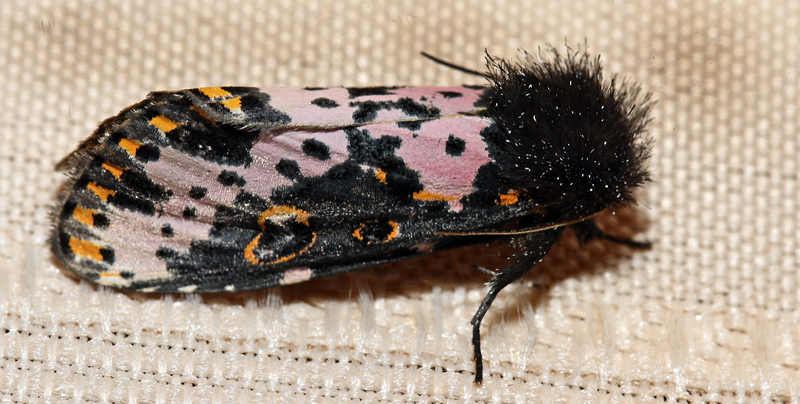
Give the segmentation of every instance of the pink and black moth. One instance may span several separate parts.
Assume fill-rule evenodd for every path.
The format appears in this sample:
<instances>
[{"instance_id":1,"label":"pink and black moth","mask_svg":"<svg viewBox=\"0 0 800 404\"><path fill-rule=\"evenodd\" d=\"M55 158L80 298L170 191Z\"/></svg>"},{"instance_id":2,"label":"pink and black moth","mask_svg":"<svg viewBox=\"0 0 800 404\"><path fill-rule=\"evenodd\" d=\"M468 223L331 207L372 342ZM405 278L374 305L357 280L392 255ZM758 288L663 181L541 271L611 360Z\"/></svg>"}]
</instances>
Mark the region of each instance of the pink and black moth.
<instances>
[{"instance_id":1,"label":"pink and black moth","mask_svg":"<svg viewBox=\"0 0 800 404\"><path fill-rule=\"evenodd\" d=\"M71 170L56 212L52 246L55 256L81 277L105 285L142 292L191 293L251 290L294 283L461 246L506 238L524 247L509 267L493 272L488 292L472 321L476 381L481 382L480 322L497 294L540 261L566 227L572 229L582 241L599 238L634 246L645 244L608 235L597 228L591 217L604 209L632 202L631 189L646 182L647 141L643 136L649 104L636 85L605 83L599 62L582 52L568 52L566 57L554 51L552 61L528 55L520 64L487 57L489 86L332 88L274 88L218 87L154 93L106 121L59 166Z\"/></svg>"}]
</instances>

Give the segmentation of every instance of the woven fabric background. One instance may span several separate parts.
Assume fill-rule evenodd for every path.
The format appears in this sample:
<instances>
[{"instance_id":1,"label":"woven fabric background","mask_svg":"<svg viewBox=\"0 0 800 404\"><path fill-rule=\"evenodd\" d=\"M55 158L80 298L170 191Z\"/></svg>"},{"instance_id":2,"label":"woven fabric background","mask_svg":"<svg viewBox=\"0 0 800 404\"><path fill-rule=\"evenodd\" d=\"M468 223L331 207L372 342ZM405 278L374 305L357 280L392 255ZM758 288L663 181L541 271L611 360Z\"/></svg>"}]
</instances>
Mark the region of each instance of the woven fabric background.
<instances>
[{"instance_id":1,"label":"woven fabric background","mask_svg":"<svg viewBox=\"0 0 800 404\"><path fill-rule=\"evenodd\" d=\"M648 0L644 1L417 0L411 1L143 1L13 0L0 5L0 312L0 398L3 402L204 403L253 402L568 402L685 403L800 402L800 85L800 5L795 1ZM503 262L496 247L464 249L306 283L249 294L171 296L124 293L79 281L54 261L48 249L49 212L64 176L52 168L103 120L155 90L222 85L283 86L453 85L482 83L482 79L439 66L419 56L421 49L468 67L482 69L484 48L502 58L564 41L573 45L588 43L590 53L602 55L606 71L639 81L657 99L649 132L654 141L653 182L638 193L639 206L601 217L608 232L655 241L654 248L640 252L597 241L582 249L571 236L564 237L537 271L503 291L483 325L486 383L474 386L469 321L485 292L485 276L470 267L472 263Z\"/></svg>"}]
</instances>

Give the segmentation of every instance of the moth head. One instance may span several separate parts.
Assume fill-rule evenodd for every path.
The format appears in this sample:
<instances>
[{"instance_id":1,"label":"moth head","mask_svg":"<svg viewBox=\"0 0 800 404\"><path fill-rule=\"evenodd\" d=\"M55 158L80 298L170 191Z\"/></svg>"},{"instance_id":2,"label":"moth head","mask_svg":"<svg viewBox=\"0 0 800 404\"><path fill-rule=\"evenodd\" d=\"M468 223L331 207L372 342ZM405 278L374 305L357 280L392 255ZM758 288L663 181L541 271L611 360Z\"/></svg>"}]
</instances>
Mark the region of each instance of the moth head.
<instances>
[{"instance_id":1,"label":"moth head","mask_svg":"<svg viewBox=\"0 0 800 404\"><path fill-rule=\"evenodd\" d=\"M649 95L642 96L639 87L629 82L604 82L600 61L583 52L568 50L565 56L551 48L549 60L526 53L519 62L513 63L487 56L488 76L491 86L487 92L487 111L498 126L499 132L495 145L498 164L504 176L515 186L523 188L534 198L555 207L560 213L576 217L597 212L609 206L621 204L632 199L631 190L650 179L644 164L649 156L648 143L644 133L649 107Z\"/></svg>"}]
</instances>

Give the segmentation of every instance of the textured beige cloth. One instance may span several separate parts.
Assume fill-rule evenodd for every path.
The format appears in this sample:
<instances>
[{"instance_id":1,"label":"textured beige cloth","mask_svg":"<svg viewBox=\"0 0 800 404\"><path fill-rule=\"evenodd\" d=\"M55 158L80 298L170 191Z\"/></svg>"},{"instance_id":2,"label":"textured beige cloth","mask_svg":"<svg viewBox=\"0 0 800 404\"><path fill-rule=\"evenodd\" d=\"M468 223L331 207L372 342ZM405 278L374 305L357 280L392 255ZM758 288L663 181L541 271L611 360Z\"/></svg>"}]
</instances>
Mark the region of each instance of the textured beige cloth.
<instances>
[{"instance_id":1,"label":"textured beige cloth","mask_svg":"<svg viewBox=\"0 0 800 404\"><path fill-rule=\"evenodd\" d=\"M797 1L511 1L230 1L14 1L0 4L0 344L0 401L17 403L438 402L626 402L681 403L800 402L800 113L800 6ZM485 292L485 276L470 268L470 263L503 263L496 248L464 249L307 283L250 294L186 296L141 295L98 288L60 269L46 247L50 209L64 176L52 167L101 121L156 90L216 85L288 86L453 85L483 81L434 64L417 55L422 50L481 70L484 48L497 56L516 57L518 50L566 42L572 44L590 43L589 52L602 55L607 72L637 80L658 99L650 132L654 141L653 182L639 193L640 207L603 216L602 224L609 232L656 241L652 250L637 251L597 241L582 250L570 235L558 243L539 270L506 289L495 303L482 328L487 381L480 387L473 384L469 321Z\"/></svg>"}]
</instances>

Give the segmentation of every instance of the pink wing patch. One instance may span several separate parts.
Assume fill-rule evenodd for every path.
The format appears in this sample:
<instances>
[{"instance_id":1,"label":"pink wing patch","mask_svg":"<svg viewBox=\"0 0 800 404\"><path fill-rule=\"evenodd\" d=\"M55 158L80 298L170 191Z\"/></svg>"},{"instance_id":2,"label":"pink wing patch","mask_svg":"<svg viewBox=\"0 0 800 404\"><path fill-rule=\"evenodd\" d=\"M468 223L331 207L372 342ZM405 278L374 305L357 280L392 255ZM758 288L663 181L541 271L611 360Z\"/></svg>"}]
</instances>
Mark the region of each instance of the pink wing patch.
<instances>
[{"instance_id":1,"label":"pink wing patch","mask_svg":"<svg viewBox=\"0 0 800 404\"><path fill-rule=\"evenodd\" d=\"M395 102L405 98L431 109L437 109L440 116L474 113L481 108L474 107L484 90L464 87L399 87L386 89L384 94L372 94L353 97L351 93L354 89L342 88L329 88L314 90L295 88L260 88L263 93L270 95L269 103L273 108L285 112L292 119L289 126L316 126L333 127L354 124L354 115L359 109L359 105L370 102L377 104ZM378 109L375 118L367 122L389 122L418 119L420 118L398 108Z\"/></svg>"},{"instance_id":2,"label":"pink wing patch","mask_svg":"<svg viewBox=\"0 0 800 404\"><path fill-rule=\"evenodd\" d=\"M367 126L375 136L382 135L392 135L400 137L403 141L396 154L403 159L408 167L418 172L424 190L415 194L415 199L426 200L444 200L448 202L450 209L456 212L461 211L462 206L460 201L462 197L474 192L473 182L478 169L491 161L480 132L492 123L488 119L470 116L453 116L423 122L420 130L416 132L403 129L394 124L376 124ZM456 136L464 142L464 149L457 157L446 153L446 144L450 136Z\"/></svg>"}]
</instances>

